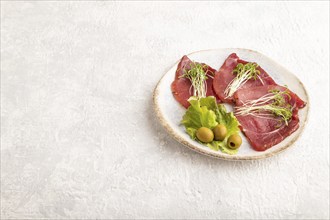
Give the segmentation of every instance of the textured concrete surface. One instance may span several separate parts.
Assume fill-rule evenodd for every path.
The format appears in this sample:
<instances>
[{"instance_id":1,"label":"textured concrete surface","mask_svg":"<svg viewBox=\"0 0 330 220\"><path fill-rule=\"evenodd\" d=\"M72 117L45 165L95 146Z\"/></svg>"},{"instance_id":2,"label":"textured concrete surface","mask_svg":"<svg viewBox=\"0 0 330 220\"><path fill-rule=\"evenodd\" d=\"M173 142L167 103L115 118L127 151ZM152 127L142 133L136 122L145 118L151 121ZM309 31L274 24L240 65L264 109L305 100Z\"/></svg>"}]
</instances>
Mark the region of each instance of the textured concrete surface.
<instances>
[{"instance_id":1,"label":"textured concrete surface","mask_svg":"<svg viewBox=\"0 0 330 220\"><path fill-rule=\"evenodd\" d=\"M1 2L1 218L6 219L51 218L55 219L110 218L232 218L294 219L299 218L329 219L329 2L253 2L182 2L27 2L13 2ZM238 47L254 49L271 57L292 71L304 82L310 95L311 107L309 122L302 136L293 148L275 157L260 161L242 162L231 162L212 159L193 152L172 140L157 122L152 110L152 90L164 72L182 55L196 50L222 47Z\"/></svg>"}]
</instances>

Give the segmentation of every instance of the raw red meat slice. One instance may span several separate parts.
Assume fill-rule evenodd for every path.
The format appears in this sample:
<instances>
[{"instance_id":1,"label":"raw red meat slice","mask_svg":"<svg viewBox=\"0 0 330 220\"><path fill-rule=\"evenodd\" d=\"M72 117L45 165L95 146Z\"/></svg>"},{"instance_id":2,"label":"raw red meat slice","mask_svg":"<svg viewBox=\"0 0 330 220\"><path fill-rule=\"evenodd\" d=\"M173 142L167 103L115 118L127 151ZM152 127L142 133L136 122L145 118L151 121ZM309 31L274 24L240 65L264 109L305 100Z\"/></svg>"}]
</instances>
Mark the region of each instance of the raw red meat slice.
<instances>
[{"instance_id":1,"label":"raw red meat slice","mask_svg":"<svg viewBox=\"0 0 330 220\"><path fill-rule=\"evenodd\" d=\"M286 103L289 103L293 108L293 115L287 126L285 123L279 124L278 118L269 118L259 117L252 115L238 115L234 112L241 125L241 129L248 139L251 145L255 150L259 151L263 151L279 143L299 128L298 107L306 104L298 96L289 90L290 97L284 96ZM234 98L236 103L236 107L241 106L249 101L258 99L269 92L269 91L274 89L284 91L288 89L282 86L274 85L268 85L266 86L262 86L239 90L234 94Z\"/></svg>"},{"instance_id":2,"label":"raw red meat slice","mask_svg":"<svg viewBox=\"0 0 330 220\"><path fill-rule=\"evenodd\" d=\"M233 101L233 97L227 97L224 93L228 85L236 76L232 72L239 62L240 63L245 64L249 62L239 59L239 57L235 54L237 53L233 53L231 54L230 54L221 67L215 74L215 76L213 82L213 87L214 91L219 98L224 102L228 103L232 103ZM237 90L258 86L267 85L276 85L275 81L259 66L257 69L261 72L260 73L259 77L263 80L261 82L261 80L257 78L256 80L252 79L249 80L244 84Z\"/></svg>"},{"instance_id":3,"label":"raw red meat slice","mask_svg":"<svg viewBox=\"0 0 330 220\"><path fill-rule=\"evenodd\" d=\"M285 97L286 101L290 104L295 107L302 108L306 105L306 102L305 102L301 99L294 93L286 87L285 87L278 85L269 85L265 86L261 86L238 90L233 96L233 102L237 105L235 106L240 106L245 102L249 100L255 100L268 93L269 90L276 90L285 91L285 90L289 91L289 92L291 99L288 99L288 97Z\"/></svg>"},{"instance_id":4,"label":"raw red meat slice","mask_svg":"<svg viewBox=\"0 0 330 220\"><path fill-rule=\"evenodd\" d=\"M176 71L175 80L172 82L171 87L172 92L176 100L186 108L187 108L191 105L190 104L187 100L192 96L193 89L191 87L191 83L189 79L185 78L178 78L185 73L185 70L189 70L191 66L189 66L193 63L187 56L183 56L180 62L179 63ZM215 96L212 86L213 84L213 78L216 71L216 70L207 65L205 71L207 72L208 78L206 81L207 85L207 89L206 96Z\"/></svg>"}]
</instances>

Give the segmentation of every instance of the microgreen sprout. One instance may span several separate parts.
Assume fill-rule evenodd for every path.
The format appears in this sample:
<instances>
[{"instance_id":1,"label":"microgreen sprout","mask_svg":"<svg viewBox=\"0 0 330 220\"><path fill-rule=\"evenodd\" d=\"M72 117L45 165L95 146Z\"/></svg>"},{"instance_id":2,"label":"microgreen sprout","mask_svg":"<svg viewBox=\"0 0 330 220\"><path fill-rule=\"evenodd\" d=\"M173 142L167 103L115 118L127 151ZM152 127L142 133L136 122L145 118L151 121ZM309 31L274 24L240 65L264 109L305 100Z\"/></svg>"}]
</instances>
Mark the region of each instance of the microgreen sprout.
<instances>
[{"instance_id":1,"label":"microgreen sprout","mask_svg":"<svg viewBox=\"0 0 330 220\"><path fill-rule=\"evenodd\" d=\"M288 90L282 91L274 89L276 90L271 90L263 96L255 100L249 101L245 103L241 106L235 108L236 110L236 115L252 115L257 117L266 118L274 118L274 116L279 117L279 122L283 121L287 126L292 116L292 112L293 108L290 104L286 102L285 96L287 96L290 101L291 97Z\"/></svg>"},{"instance_id":2,"label":"microgreen sprout","mask_svg":"<svg viewBox=\"0 0 330 220\"><path fill-rule=\"evenodd\" d=\"M207 65L193 62L190 64L190 68L189 70L185 70L185 73L179 77L182 78L186 78L190 80L192 85L191 86L189 91L191 95L191 90L193 87L193 96L195 96L199 98L204 97L206 97L207 85L206 81L210 76L211 78L213 77L207 74L208 70L206 72L205 69L207 69Z\"/></svg>"},{"instance_id":3,"label":"microgreen sprout","mask_svg":"<svg viewBox=\"0 0 330 220\"><path fill-rule=\"evenodd\" d=\"M253 78L255 80L258 78L262 83L263 84L264 84L262 80L259 76L260 72L261 71L257 70L258 64L254 63L247 63L245 64L239 63L235 68L232 73L237 75L236 76L230 83L229 83L224 92L224 93L226 96L226 98L231 97L239 88L240 87L245 84L248 80Z\"/></svg>"}]
</instances>

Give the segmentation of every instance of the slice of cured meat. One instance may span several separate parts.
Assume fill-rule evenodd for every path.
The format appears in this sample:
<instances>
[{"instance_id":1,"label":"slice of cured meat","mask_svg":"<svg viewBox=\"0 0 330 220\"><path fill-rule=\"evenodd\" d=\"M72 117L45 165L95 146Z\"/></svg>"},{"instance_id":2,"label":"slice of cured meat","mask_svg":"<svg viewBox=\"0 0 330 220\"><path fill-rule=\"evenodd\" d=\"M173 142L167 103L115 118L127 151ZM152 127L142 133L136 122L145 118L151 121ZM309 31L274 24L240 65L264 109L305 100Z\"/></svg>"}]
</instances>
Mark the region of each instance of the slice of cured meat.
<instances>
[{"instance_id":1,"label":"slice of cured meat","mask_svg":"<svg viewBox=\"0 0 330 220\"><path fill-rule=\"evenodd\" d=\"M193 95L193 90L192 85L189 79L185 78L180 78L185 72L186 71L190 70L191 66L193 63L187 56L183 56L181 60L178 65L175 76L175 80L172 82L171 87L172 92L176 100L186 108L187 108L191 105L190 104L187 100ZM213 78L216 71L216 70L207 65L206 64L205 70L207 74L208 78L206 81L207 85L207 89L206 96L215 96L212 86L213 84Z\"/></svg>"},{"instance_id":2,"label":"slice of cured meat","mask_svg":"<svg viewBox=\"0 0 330 220\"><path fill-rule=\"evenodd\" d=\"M234 95L236 105L234 114L240 122L242 131L248 139L251 145L255 150L259 151L263 151L279 143L299 128L298 108L306 104L295 94L289 90L285 87L280 86L276 85L268 85L266 86L262 86L238 90ZM252 100L256 100L262 97L270 92L275 90L282 91L288 91L290 96L284 95L283 97L286 104L290 104L292 107L292 115L291 120L289 120L287 126L283 121L281 122L279 117L264 117L261 115L263 112L251 115L241 115L237 114L237 110L248 103Z\"/></svg>"},{"instance_id":3,"label":"slice of cured meat","mask_svg":"<svg viewBox=\"0 0 330 220\"><path fill-rule=\"evenodd\" d=\"M230 54L221 67L215 74L215 76L213 82L213 87L214 91L218 97L219 98L220 98L222 102L231 103L233 102L233 97L227 97L227 95L225 95L225 91L227 87L230 83L236 76L237 75L232 73L235 67L240 63L245 64L249 62L240 59L236 54L237 53L233 53L231 54ZM237 91L241 90L239 89L244 89L257 86L268 85L276 85L275 81L259 66L257 69L260 71L259 77L255 79L251 79L249 80L244 84L239 87Z\"/></svg>"}]
</instances>

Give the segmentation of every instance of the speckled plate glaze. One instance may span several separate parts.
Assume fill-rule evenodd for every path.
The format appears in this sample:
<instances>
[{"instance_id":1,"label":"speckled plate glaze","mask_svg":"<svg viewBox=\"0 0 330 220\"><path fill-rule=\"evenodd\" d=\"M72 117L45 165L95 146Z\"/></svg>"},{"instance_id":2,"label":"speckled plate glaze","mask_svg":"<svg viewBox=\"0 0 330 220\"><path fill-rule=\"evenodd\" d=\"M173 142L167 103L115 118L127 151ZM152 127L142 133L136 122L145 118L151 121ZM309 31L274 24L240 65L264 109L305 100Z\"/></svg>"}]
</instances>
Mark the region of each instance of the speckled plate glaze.
<instances>
[{"instance_id":1,"label":"speckled plate glaze","mask_svg":"<svg viewBox=\"0 0 330 220\"><path fill-rule=\"evenodd\" d=\"M308 95L304 86L296 76L276 62L264 55L258 52L246 49L232 48L228 48L224 49L219 49L199 51L188 54L189 58L198 62L203 62L218 70L230 53L236 53L242 59L249 61L256 62L271 75L276 82L281 85L286 85L294 92L300 96L307 104L304 108L299 111L300 123L299 129L280 143L265 151L261 152L253 150L244 135L241 134L243 142L237 155L232 155L225 154L220 151L215 151L193 140L185 133L185 129L180 123L186 109L179 104L173 97L170 86L175 76L175 72L179 61L174 64L165 74L161 79L155 88L153 96L154 104L154 109L160 122L171 136L176 140L182 144L193 150L206 155L222 159L231 160L252 160L266 158L277 154L292 146L301 134L307 121L309 106L309 100ZM232 106L226 104L227 111L232 111Z\"/></svg>"}]
</instances>

